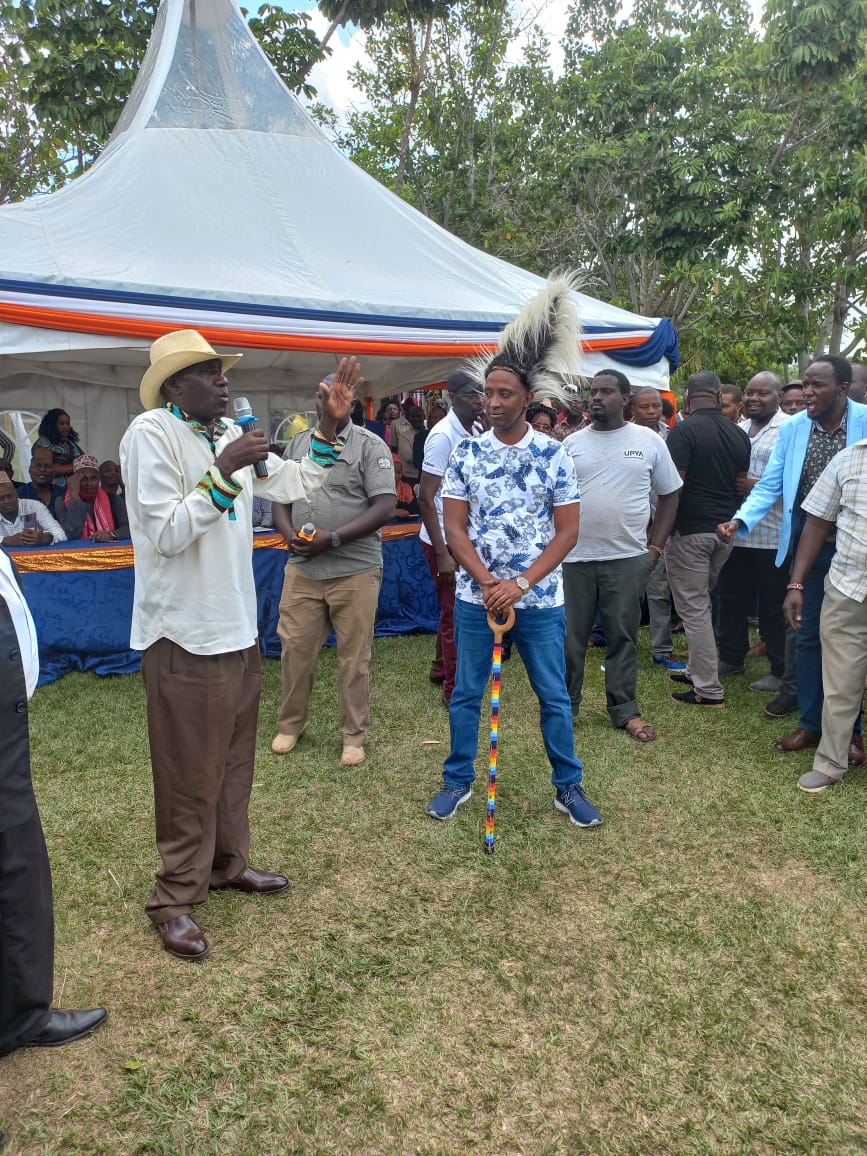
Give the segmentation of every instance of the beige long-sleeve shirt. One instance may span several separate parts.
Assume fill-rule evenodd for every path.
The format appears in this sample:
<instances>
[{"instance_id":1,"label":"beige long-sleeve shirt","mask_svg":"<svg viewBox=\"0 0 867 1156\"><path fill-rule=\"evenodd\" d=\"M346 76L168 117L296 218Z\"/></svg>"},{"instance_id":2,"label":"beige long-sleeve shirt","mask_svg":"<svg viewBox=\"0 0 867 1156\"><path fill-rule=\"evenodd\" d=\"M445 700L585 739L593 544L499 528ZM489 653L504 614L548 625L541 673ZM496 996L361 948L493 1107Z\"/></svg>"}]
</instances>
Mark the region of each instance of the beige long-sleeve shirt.
<instances>
[{"instance_id":1,"label":"beige long-sleeve shirt","mask_svg":"<svg viewBox=\"0 0 867 1156\"><path fill-rule=\"evenodd\" d=\"M255 495L286 504L312 496L324 482L328 471L307 459L295 463L268 455L269 478L257 480L251 466L232 475L242 488L235 501L236 520L217 508L196 486L213 465L214 455L207 440L166 409L156 409L135 417L121 441L120 461L135 557L135 587L130 646L141 651L165 637L194 654L209 655L245 649L255 642L257 635L256 598L252 564L252 500ZM243 431L227 418L226 431L216 444L216 455Z\"/></svg>"}]
</instances>

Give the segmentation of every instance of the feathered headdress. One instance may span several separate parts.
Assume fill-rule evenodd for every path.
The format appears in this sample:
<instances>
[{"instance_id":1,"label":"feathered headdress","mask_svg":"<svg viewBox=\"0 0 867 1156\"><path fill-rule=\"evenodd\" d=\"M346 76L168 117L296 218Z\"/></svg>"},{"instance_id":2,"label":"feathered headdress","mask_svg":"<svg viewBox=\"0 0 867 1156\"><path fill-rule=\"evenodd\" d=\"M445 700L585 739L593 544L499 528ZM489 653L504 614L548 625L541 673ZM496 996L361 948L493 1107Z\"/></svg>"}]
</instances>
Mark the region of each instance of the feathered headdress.
<instances>
[{"instance_id":1,"label":"feathered headdress","mask_svg":"<svg viewBox=\"0 0 867 1156\"><path fill-rule=\"evenodd\" d=\"M535 396L553 398L564 404L574 397L575 389L568 380L581 373L581 327L577 306L572 296L581 283L580 275L574 271L552 272L545 286L502 331L497 352L492 358L484 356L474 359L466 369L482 387L488 374L496 368L507 369L516 374Z\"/></svg>"}]
</instances>

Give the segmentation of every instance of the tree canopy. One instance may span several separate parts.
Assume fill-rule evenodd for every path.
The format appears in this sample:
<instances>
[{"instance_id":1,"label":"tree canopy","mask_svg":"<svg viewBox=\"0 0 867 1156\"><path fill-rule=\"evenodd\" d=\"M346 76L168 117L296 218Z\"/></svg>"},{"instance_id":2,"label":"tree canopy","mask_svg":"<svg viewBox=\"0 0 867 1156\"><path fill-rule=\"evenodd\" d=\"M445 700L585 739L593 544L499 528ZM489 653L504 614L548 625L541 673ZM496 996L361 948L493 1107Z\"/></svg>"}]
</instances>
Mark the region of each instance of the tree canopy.
<instances>
[{"instance_id":1,"label":"tree canopy","mask_svg":"<svg viewBox=\"0 0 867 1156\"><path fill-rule=\"evenodd\" d=\"M507 3L483 11L471 3L457 4L435 21L429 49L429 80L417 100L401 195L469 241L543 274L556 264L577 265L592 274L592 291L617 304L649 316L671 316L678 328L687 369L712 366L729 379L742 380L758 368L792 366L823 350L851 353L865 345L867 222L864 92L867 88L864 54L867 7L861 0L771 1L766 27L754 32L745 0L638 0L627 18L614 0L572 0L563 47L566 59L560 76L550 66L550 46L538 31L527 38L521 59L514 60L515 16ZM412 51L404 23L394 16L367 42L372 64L354 75L368 106L351 116L340 145L383 183L396 187L404 112L408 106Z\"/></svg>"}]
</instances>

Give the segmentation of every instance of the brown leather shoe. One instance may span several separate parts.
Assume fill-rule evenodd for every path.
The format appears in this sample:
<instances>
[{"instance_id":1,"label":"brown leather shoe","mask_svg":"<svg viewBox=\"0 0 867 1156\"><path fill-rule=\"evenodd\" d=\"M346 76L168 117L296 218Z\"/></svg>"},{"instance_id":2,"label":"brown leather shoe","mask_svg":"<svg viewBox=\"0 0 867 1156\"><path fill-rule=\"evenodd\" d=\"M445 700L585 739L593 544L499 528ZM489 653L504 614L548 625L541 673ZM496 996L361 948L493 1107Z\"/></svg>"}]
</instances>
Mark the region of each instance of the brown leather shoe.
<instances>
[{"instance_id":1,"label":"brown leather shoe","mask_svg":"<svg viewBox=\"0 0 867 1156\"><path fill-rule=\"evenodd\" d=\"M774 749L781 753L788 753L806 750L818 746L821 737L819 733L813 732L798 728L790 734L783 737L774 744Z\"/></svg>"},{"instance_id":2,"label":"brown leather shoe","mask_svg":"<svg viewBox=\"0 0 867 1156\"><path fill-rule=\"evenodd\" d=\"M248 865L242 874L235 879L211 890L235 890L250 894L276 895L283 892L289 888L290 884L289 880L283 875L258 870Z\"/></svg>"},{"instance_id":3,"label":"brown leather shoe","mask_svg":"<svg viewBox=\"0 0 867 1156\"><path fill-rule=\"evenodd\" d=\"M865 751L862 735L853 735L850 742L848 753L848 764L849 768L861 767L865 762Z\"/></svg>"},{"instance_id":4,"label":"brown leather shoe","mask_svg":"<svg viewBox=\"0 0 867 1156\"><path fill-rule=\"evenodd\" d=\"M209 944L200 927L189 915L182 915L166 922L156 925L162 940L164 949L177 958L190 962L197 962L205 959L210 953Z\"/></svg>"}]
</instances>

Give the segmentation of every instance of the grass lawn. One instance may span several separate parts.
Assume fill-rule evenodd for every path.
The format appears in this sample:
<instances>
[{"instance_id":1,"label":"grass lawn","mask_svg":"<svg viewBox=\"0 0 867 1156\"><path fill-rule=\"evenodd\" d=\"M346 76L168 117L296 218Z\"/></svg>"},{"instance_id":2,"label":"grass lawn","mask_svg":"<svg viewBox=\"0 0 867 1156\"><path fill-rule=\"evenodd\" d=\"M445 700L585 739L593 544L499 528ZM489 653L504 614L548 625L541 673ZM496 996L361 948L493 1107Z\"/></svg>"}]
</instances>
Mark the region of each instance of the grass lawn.
<instances>
[{"instance_id":1,"label":"grass lawn","mask_svg":"<svg viewBox=\"0 0 867 1156\"><path fill-rule=\"evenodd\" d=\"M437 787L448 740L447 715L426 676L433 638L377 640L373 681L373 729L367 764L356 770L339 767L334 652L323 653L307 738L284 760L269 752L279 688L279 664L267 661L253 810L253 864L290 873L295 887L279 899L216 894L197 915L213 946L210 961L192 966L166 956L142 911L156 864L142 681L74 675L38 692L32 704L33 769L54 875L57 934L55 1001L59 1006L108 1006L110 1024L91 1040L54 1051L20 1051L0 1062L0 1125L10 1134L9 1153L236 1153L863 1153L867 1147L867 1012L865 888L867 773L854 771L837 791L809 798L794 788L811 755L776 756L770 743L796 723L768 721L746 683L767 671L765 660L749 660L747 678L728 679L725 711L676 706L666 672L651 666L645 636L640 662L640 702L661 738L642 747L607 724L599 652L589 652L585 703L575 732L589 795L606 818L601 830L581 832L555 811L532 695L519 659L504 667L496 855L483 856L485 747L480 752L475 798L447 824L428 820L423 809Z\"/></svg>"}]
</instances>

